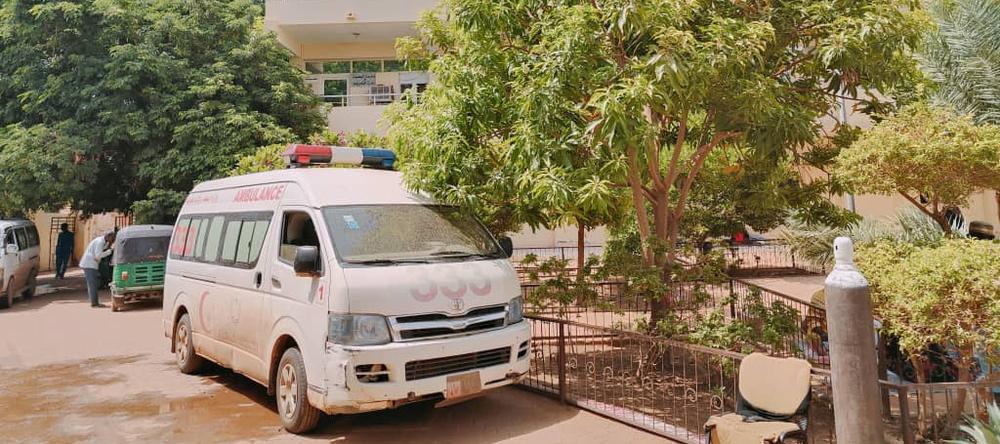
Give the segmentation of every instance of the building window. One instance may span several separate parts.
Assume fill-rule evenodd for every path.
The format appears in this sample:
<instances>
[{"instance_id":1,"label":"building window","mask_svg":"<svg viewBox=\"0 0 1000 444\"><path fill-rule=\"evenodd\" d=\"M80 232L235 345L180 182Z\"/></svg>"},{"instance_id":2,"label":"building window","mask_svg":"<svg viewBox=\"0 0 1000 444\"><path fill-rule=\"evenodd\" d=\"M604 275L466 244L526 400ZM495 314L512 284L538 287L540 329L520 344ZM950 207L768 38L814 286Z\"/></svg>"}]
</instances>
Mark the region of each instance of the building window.
<instances>
[{"instance_id":1,"label":"building window","mask_svg":"<svg viewBox=\"0 0 1000 444\"><path fill-rule=\"evenodd\" d=\"M386 59L384 60L350 60L328 61L310 61L305 63L306 71L311 74L335 74L358 73L425 71L428 67L428 61L424 60L411 60L407 61L394 59Z\"/></svg>"},{"instance_id":2,"label":"building window","mask_svg":"<svg viewBox=\"0 0 1000 444\"><path fill-rule=\"evenodd\" d=\"M351 62L347 61L331 61L329 62L324 62L322 65L323 69L323 73L347 73L351 72Z\"/></svg>"},{"instance_id":3,"label":"building window","mask_svg":"<svg viewBox=\"0 0 1000 444\"><path fill-rule=\"evenodd\" d=\"M382 72L382 62L379 60L371 60L367 61L352 61L352 73L367 73Z\"/></svg>"},{"instance_id":4,"label":"building window","mask_svg":"<svg viewBox=\"0 0 1000 444\"><path fill-rule=\"evenodd\" d=\"M330 103L334 106L345 106L347 98L347 79L324 79L323 90L324 100Z\"/></svg>"}]
</instances>

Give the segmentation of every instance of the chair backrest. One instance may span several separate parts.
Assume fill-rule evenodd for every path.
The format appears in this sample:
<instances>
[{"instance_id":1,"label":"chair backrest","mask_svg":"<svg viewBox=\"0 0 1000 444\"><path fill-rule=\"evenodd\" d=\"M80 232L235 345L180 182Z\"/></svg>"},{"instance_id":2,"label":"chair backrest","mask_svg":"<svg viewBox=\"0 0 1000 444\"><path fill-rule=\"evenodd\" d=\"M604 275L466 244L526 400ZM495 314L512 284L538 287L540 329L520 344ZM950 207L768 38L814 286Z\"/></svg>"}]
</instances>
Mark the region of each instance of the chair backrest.
<instances>
[{"instance_id":1,"label":"chair backrest","mask_svg":"<svg viewBox=\"0 0 1000 444\"><path fill-rule=\"evenodd\" d=\"M774 358L761 353L753 353L743 359L740 366L738 386L740 396L755 409L774 415L785 416L794 415L810 395L810 378L811 366L808 361L796 358Z\"/></svg>"}]
</instances>

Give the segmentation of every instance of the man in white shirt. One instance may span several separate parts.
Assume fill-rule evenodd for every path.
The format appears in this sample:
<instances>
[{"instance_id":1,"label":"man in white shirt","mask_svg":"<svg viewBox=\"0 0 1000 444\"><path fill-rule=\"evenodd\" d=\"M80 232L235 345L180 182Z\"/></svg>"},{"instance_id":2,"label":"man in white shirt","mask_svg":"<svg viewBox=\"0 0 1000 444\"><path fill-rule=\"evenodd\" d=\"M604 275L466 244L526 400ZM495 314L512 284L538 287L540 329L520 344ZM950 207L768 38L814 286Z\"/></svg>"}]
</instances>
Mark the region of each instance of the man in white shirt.
<instances>
[{"instance_id":1,"label":"man in white shirt","mask_svg":"<svg viewBox=\"0 0 1000 444\"><path fill-rule=\"evenodd\" d=\"M116 236L114 232L109 232L92 240L87 247L79 263L80 268L83 270L86 280L89 299L92 307L102 307L99 301L98 294L98 289L100 285L100 272L99 274L100 260L112 253L114 249L105 249L110 245L113 247Z\"/></svg>"}]
</instances>

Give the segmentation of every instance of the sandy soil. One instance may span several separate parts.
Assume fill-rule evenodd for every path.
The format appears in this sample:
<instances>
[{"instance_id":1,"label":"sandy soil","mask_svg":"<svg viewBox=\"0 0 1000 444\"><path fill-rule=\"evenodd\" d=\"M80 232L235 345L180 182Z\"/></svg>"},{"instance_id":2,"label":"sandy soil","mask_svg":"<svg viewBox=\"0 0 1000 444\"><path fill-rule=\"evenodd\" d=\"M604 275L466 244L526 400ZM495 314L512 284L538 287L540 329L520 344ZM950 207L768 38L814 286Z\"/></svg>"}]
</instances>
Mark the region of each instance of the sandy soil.
<instances>
[{"instance_id":1,"label":"sandy soil","mask_svg":"<svg viewBox=\"0 0 1000 444\"><path fill-rule=\"evenodd\" d=\"M157 303L137 304L118 314L107 308L93 309L87 304L83 281L75 272L66 281L40 280L56 290L26 302L18 300L13 307L0 313L0 442L104 443L127 442L287 442L310 441L374 443L406 442L411 443L546 443L663 442L656 437L517 388L504 388L484 397L439 410L427 405L414 405L390 411L325 418L318 432L305 438L290 435L281 430L272 400L263 387L219 367L194 377L177 372L160 326L160 311ZM107 291L101 297L107 302Z\"/></svg>"}]
</instances>

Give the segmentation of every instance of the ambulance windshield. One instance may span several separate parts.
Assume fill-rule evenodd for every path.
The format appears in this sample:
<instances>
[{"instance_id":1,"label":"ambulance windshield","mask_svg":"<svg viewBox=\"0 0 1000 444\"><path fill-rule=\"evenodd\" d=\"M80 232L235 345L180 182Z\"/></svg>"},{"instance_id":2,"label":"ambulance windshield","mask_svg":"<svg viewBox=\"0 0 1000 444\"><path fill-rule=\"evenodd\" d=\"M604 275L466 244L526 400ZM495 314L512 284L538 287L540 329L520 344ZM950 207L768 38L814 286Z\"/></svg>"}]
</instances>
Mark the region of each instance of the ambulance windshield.
<instances>
[{"instance_id":1,"label":"ambulance windshield","mask_svg":"<svg viewBox=\"0 0 1000 444\"><path fill-rule=\"evenodd\" d=\"M473 217L453 206L408 204L366 205L328 207L324 209L324 218L340 260L345 264L366 265L391 265L401 263L419 263L445 261L494 259L505 258L501 249L481 224Z\"/></svg>"}]
</instances>

